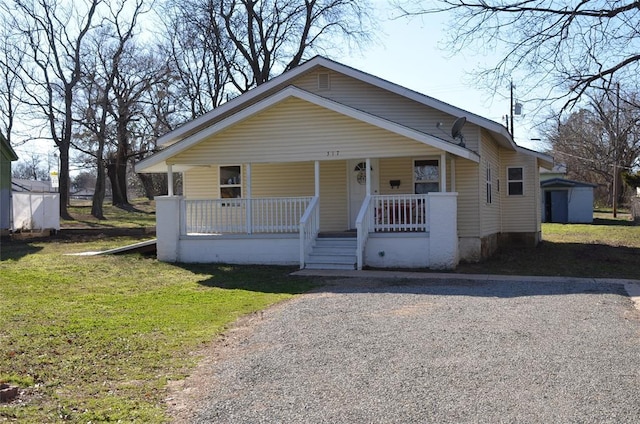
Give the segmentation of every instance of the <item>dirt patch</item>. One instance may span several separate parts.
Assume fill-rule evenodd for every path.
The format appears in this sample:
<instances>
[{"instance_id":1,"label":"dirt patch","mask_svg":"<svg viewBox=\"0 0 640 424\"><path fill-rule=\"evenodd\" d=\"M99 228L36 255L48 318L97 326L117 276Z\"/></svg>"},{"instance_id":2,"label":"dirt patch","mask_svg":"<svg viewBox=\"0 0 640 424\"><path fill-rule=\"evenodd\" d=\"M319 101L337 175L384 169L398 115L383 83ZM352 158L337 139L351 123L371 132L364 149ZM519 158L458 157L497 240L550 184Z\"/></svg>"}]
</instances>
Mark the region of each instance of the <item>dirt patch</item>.
<instances>
[{"instance_id":1,"label":"dirt patch","mask_svg":"<svg viewBox=\"0 0 640 424\"><path fill-rule=\"evenodd\" d=\"M249 338L254 332L256 325L267 319L271 312L285 306L290 301L284 301L264 311L260 311L240 318L214 341L208 344L201 349L190 354L193 358L198 358L198 364L186 379L175 381L169 381L167 387L168 392L166 402L169 417L173 423L192 423L197 412L202 408L203 402L210 392L209 388L216 384L216 364L230 357L231 354L238 355L241 342Z\"/></svg>"}]
</instances>

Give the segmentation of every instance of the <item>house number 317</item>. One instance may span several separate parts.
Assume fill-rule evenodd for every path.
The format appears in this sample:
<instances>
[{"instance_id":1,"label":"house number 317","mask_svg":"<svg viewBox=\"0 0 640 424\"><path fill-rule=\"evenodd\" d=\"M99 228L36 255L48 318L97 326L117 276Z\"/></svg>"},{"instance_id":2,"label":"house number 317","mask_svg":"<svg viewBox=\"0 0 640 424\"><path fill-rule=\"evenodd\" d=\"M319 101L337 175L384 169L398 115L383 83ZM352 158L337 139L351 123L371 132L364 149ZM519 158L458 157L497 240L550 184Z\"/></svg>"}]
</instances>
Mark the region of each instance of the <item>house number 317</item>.
<instances>
[{"instance_id":1,"label":"house number 317","mask_svg":"<svg viewBox=\"0 0 640 424\"><path fill-rule=\"evenodd\" d=\"M339 151L327 151L327 155L328 157L332 157L339 156Z\"/></svg>"}]
</instances>

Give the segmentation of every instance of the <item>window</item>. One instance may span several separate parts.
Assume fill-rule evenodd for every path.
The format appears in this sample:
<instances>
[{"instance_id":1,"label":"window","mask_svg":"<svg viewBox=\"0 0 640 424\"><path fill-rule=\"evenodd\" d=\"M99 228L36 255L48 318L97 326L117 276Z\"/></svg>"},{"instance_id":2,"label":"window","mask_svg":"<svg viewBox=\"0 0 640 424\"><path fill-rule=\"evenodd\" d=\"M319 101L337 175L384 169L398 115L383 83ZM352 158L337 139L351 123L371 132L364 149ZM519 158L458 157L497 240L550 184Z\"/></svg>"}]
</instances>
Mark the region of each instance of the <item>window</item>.
<instances>
[{"instance_id":1,"label":"window","mask_svg":"<svg viewBox=\"0 0 640 424\"><path fill-rule=\"evenodd\" d=\"M522 167L508 167L507 172L508 196L523 195L523 189L524 183L523 179L524 173Z\"/></svg>"},{"instance_id":2,"label":"window","mask_svg":"<svg viewBox=\"0 0 640 424\"><path fill-rule=\"evenodd\" d=\"M486 203L491 204L492 202L492 183L491 170L491 166L489 162L487 162L486 165Z\"/></svg>"},{"instance_id":3,"label":"window","mask_svg":"<svg viewBox=\"0 0 640 424\"><path fill-rule=\"evenodd\" d=\"M220 166L219 170L220 188L220 198L242 198L242 191L241 178L242 170L241 166Z\"/></svg>"},{"instance_id":4,"label":"window","mask_svg":"<svg viewBox=\"0 0 640 424\"><path fill-rule=\"evenodd\" d=\"M425 194L431 192L436 192L440 191L440 185L439 160L414 160L414 194Z\"/></svg>"}]
</instances>

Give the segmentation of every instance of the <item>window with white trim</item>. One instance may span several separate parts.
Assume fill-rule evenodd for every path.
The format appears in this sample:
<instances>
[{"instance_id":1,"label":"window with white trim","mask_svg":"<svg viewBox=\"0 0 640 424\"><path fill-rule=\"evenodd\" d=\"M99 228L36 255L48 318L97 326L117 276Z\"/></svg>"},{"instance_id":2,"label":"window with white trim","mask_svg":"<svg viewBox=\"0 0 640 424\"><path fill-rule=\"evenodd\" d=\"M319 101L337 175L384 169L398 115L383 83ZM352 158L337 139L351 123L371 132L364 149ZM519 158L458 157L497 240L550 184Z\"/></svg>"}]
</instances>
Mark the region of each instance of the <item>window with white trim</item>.
<instances>
[{"instance_id":1,"label":"window with white trim","mask_svg":"<svg viewBox=\"0 0 640 424\"><path fill-rule=\"evenodd\" d=\"M491 205L492 201L492 181L491 168L491 164L488 162L486 162L486 203Z\"/></svg>"},{"instance_id":2,"label":"window with white trim","mask_svg":"<svg viewBox=\"0 0 640 424\"><path fill-rule=\"evenodd\" d=\"M424 159L420 160L414 160L414 194L425 194L431 192L436 192L440 191L440 173L439 160L435 159L431 159L427 160Z\"/></svg>"},{"instance_id":3,"label":"window with white trim","mask_svg":"<svg viewBox=\"0 0 640 424\"><path fill-rule=\"evenodd\" d=\"M509 196L520 196L524 194L524 171L523 167L507 167L507 187Z\"/></svg>"},{"instance_id":4,"label":"window with white trim","mask_svg":"<svg viewBox=\"0 0 640 424\"><path fill-rule=\"evenodd\" d=\"M242 198L242 186L241 182L242 168L240 165L233 165L231 166L219 166L219 176L220 198L224 199L227 198Z\"/></svg>"}]
</instances>

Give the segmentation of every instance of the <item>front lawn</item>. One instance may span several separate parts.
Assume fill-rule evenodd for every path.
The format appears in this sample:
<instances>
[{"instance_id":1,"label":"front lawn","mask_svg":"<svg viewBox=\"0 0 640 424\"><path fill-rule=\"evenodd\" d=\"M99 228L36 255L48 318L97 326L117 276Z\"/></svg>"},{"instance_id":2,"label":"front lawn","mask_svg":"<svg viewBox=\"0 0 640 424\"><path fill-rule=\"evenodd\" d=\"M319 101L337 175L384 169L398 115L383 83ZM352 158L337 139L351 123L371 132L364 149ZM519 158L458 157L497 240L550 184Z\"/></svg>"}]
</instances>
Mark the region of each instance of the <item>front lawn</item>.
<instances>
[{"instance_id":1,"label":"front lawn","mask_svg":"<svg viewBox=\"0 0 640 424\"><path fill-rule=\"evenodd\" d=\"M535 248L517 248L503 249L486 261L478 264L461 264L456 271L466 273L523 275L619 278L640 279L640 226L634 226L629 217L624 215L615 219L609 214L596 213L593 224L564 224L542 223L542 242Z\"/></svg>"},{"instance_id":2,"label":"front lawn","mask_svg":"<svg viewBox=\"0 0 640 424\"><path fill-rule=\"evenodd\" d=\"M18 385L25 390L16 401L0 405L0 421L39 422L166 422L164 402L168 380L184 378L198 358L191 354L210 341L240 315L251 313L310 289L312 281L288 276L291 267L244 267L209 265L180 265L161 263L154 259L138 255L85 257L63 255L71 252L94 251L123 245L132 240L118 239L79 243L49 242L7 242L0 245L0 310L3 316L0 331L0 381Z\"/></svg>"}]
</instances>

